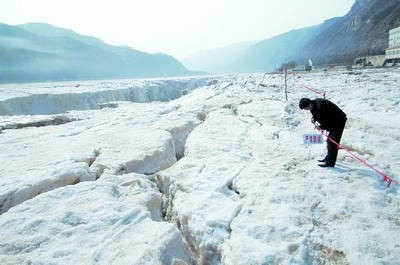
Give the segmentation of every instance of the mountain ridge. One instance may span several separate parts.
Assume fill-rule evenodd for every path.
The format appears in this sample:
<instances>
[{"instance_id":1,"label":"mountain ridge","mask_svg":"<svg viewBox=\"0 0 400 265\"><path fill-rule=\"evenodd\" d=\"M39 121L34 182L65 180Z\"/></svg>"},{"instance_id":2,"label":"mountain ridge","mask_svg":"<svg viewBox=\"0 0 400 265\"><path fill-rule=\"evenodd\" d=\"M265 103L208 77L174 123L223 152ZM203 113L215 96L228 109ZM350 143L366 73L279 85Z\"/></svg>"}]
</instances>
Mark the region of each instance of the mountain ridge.
<instances>
[{"instance_id":1,"label":"mountain ridge","mask_svg":"<svg viewBox=\"0 0 400 265\"><path fill-rule=\"evenodd\" d=\"M14 26L0 23L0 82L62 81L69 80L92 79L133 78L194 75L198 73L187 70L181 62L171 56L160 53L152 54L139 51L126 46L116 46L110 45L95 37L81 35L71 30L57 27L43 23L31 23Z\"/></svg>"}]
</instances>

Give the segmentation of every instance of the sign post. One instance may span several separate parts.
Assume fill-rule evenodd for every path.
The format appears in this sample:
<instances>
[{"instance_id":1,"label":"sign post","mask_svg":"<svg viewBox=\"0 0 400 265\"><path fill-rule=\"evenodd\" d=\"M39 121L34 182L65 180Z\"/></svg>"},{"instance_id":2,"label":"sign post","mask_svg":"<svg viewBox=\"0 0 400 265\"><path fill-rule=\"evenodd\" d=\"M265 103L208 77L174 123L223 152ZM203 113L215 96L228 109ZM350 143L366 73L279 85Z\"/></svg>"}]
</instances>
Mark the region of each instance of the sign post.
<instances>
[{"instance_id":1,"label":"sign post","mask_svg":"<svg viewBox=\"0 0 400 265\"><path fill-rule=\"evenodd\" d=\"M309 161L311 158L310 159L311 152L311 148L312 144L323 144L324 142L323 135L321 134L304 134L303 137L303 142L304 144L309 146Z\"/></svg>"},{"instance_id":2,"label":"sign post","mask_svg":"<svg viewBox=\"0 0 400 265\"><path fill-rule=\"evenodd\" d=\"M288 101L287 90L287 72L288 74L287 69L285 69L285 89L286 101Z\"/></svg>"}]
</instances>

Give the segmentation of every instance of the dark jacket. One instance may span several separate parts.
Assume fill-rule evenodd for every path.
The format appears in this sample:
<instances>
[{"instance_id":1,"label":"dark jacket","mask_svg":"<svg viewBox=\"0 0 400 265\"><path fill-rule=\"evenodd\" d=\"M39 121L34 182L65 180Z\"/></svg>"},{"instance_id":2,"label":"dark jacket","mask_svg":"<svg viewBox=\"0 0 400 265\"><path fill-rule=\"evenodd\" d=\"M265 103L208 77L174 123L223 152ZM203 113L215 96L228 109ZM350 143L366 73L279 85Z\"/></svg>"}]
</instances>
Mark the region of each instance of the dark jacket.
<instances>
[{"instance_id":1,"label":"dark jacket","mask_svg":"<svg viewBox=\"0 0 400 265\"><path fill-rule=\"evenodd\" d=\"M316 99L311 101L312 107L311 112L313 116L314 121L316 121L320 124L320 128L325 130L332 131L339 129L343 130L344 125L347 119L346 114L336 105L329 100L321 99Z\"/></svg>"}]
</instances>

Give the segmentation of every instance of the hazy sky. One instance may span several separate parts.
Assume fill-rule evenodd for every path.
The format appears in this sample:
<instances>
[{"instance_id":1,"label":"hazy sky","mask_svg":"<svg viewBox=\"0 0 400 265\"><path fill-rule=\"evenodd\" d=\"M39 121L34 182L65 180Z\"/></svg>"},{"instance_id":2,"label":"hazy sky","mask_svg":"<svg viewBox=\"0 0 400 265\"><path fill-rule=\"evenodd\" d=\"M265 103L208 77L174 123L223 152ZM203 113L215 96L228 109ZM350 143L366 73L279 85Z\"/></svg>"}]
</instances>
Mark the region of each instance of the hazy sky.
<instances>
[{"instance_id":1,"label":"hazy sky","mask_svg":"<svg viewBox=\"0 0 400 265\"><path fill-rule=\"evenodd\" d=\"M355 0L139 0L0 0L0 22L13 25L31 22L43 22L70 29L82 34L96 36L108 43L118 45L127 45L133 48L148 52L164 52L181 59L194 52L226 45L237 42L252 40L261 40L290 30L321 23L325 19L345 15L350 9Z\"/></svg>"}]
</instances>

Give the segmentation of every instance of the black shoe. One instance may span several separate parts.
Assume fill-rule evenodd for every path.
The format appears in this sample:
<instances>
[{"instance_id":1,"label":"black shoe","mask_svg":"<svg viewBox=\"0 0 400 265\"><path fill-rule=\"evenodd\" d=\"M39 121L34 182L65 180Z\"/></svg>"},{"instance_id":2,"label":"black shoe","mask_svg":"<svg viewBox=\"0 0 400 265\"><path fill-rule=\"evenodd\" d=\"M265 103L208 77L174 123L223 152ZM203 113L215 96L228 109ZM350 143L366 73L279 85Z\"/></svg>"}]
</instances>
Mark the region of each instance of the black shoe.
<instances>
[{"instance_id":1,"label":"black shoe","mask_svg":"<svg viewBox=\"0 0 400 265\"><path fill-rule=\"evenodd\" d=\"M317 160L317 161L322 163L326 162L327 157L325 157L325 158L321 160Z\"/></svg>"},{"instance_id":2,"label":"black shoe","mask_svg":"<svg viewBox=\"0 0 400 265\"><path fill-rule=\"evenodd\" d=\"M330 164L319 164L318 166L325 168L328 167L334 167L334 165Z\"/></svg>"}]
</instances>

